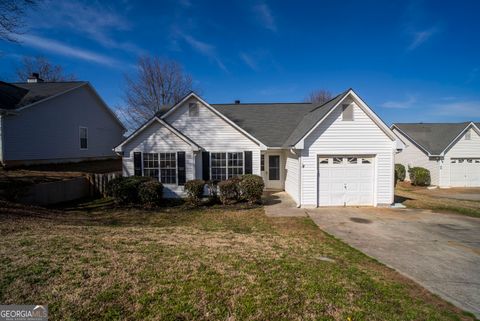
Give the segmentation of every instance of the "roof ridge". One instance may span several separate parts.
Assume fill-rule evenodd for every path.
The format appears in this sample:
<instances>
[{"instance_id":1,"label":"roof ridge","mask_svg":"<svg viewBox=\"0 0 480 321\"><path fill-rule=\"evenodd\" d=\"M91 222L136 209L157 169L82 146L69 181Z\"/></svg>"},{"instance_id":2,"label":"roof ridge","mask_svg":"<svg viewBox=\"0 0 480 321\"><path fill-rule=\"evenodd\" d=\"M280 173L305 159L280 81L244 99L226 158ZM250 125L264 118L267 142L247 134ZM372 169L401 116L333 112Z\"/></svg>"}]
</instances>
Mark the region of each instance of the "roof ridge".
<instances>
[{"instance_id":1,"label":"roof ridge","mask_svg":"<svg viewBox=\"0 0 480 321\"><path fill-rule=\"evenodd\" d=\"M252 103L248 102L250 103L216 103L210 104L211 106L218 105L273 105L286 104L284 105L293 104L301 104L310 105L315 103L307 102L266 102Z\"/></svg>"},{"instance_id":2,"label":"roof ridge","mask_svg":"<svg viewBox=\"0 0 480 321\"><path fill-rule=\"evenodd\" d=\"M86 83L89 81L83 80L78 80L74 81L50 81L32 82L10 82L10 84L51 84L74 83Z\"/></svg>"}]
</instances>

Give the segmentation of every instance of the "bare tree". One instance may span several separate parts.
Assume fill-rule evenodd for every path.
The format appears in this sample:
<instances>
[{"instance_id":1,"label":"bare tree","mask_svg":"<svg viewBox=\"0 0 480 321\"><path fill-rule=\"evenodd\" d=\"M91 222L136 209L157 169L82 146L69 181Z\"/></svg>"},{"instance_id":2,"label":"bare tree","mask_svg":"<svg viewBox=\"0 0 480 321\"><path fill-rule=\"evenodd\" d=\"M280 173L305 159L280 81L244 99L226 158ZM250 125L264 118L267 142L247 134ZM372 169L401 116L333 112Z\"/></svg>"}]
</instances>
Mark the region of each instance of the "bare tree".
<instances>
[{"instance_id":1,"label":"bare tree","mask_svg":"<svg viewBox=\"0 0 480 321\"><path fill-rule=\"evenodd\" d=\"M305 100L308 102L315 103L323 103L328 101L332 99L333 98L332 94L328 90L320 89L319 90L315 90L310 93Z\"/></svg>"},{"instance_id":2,"label":"bare tree","mask_svg":"<svg viewBox=\"0 0 480 321\"><path fill-rule=\"evenodd\" d=\"M18 81L25 81L33 73L38 73L40 78L44 80L49 82L70 81L77 79L74 75L70 74L65 74L62 66L53 64L44 57L40 56L36 57L24 57L21 62L21 64L16 70L17 77Z\"/></svg>"},{"instance_id":3,"label":"bare tree","mask_svg":"<svg viewBox=\"0 0 480 321\"><path fill-rule=\"evenodd\" d=\"M14 42L16 42L15 35L21 33L21 30L24 26L24 17L28 9L29 8L37 4L38 0L0 0L0 40L4 40Z\"/></svg>"},{"instance_id":4,"label":"bare tree","mask_svg":"<svg viewBox=\"0 0 480 321\"><path fill-rule=\"evenodd\" d=\"M138 60L137 71L134 77L125 75L126 84L124 98L124 107L120 109L120 113L129 128L135 128L139 126L159 112L167 109L175 104L193 89L193 82L191 76L185 73L181 65L175 61L148 56L143 56Z\"/></svg>"}]
</instances>

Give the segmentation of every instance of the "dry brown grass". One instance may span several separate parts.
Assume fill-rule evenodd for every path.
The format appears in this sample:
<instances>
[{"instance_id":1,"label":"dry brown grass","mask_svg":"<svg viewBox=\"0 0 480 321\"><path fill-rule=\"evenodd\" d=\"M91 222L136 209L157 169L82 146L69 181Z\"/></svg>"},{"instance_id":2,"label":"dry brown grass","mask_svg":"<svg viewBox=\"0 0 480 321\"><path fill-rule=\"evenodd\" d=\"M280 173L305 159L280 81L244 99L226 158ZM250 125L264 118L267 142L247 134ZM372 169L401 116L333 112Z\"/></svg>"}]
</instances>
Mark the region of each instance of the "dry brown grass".
<instances>
[{"instance_id":1,"label":"dry brown grass","mask_svg":"<svg viewBox=\"0 0 480 321\"><path fill-rule=\"evenodd\" d=\"M469 191L469 193L478 193L480 189L443 189L429 190L424 187L413 186L409 183L405 182L401 182L396 186L395 193L396 197L401 199L403 204L409 207L416 208L428 209L453 213L466 215L476 217L480 217L480 202L477 201L465 200L443 197L443 196L457 192L457 193Z\"/></svg>"},{"instance_id":2,"label":"dry brown grass","mask_svg":"<svg viewBox=\"0 0 480 321\"><path fill-rule=\"evenodd\" d=\"M118 209L90 211L57 211L0 202L0 303L48 303L52 319L73 320L191 320L345 320L349 317L353 320L469 320L473 319L409 280L322 232L307 218L267 218L262 208L244 209L215 209L187 210L180 207L153 211ZM335 262L321 261L321 257L333 258Z\"/></svg>"}]
</instances>

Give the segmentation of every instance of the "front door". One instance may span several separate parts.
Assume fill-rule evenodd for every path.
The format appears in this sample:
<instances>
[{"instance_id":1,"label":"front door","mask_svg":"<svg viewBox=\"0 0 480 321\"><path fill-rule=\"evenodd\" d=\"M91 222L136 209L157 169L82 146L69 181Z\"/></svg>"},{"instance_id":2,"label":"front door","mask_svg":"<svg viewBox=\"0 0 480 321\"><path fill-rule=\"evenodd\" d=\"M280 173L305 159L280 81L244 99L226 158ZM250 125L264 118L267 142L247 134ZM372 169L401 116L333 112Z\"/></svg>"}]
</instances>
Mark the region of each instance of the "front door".
<instances>
[{"instance_id":1,"label":"front door","mask_svg":"<svg viewBox=\"0 0 480 321\"><path fill-rule=\"evenodd\" d=\"M265 182L266 188L273 189L283 189L281 177L282 172L281 169L280 154L267 154L265 160L266 164L266 171L264 176L265 178Z\"/></svg>"}]
</instances>

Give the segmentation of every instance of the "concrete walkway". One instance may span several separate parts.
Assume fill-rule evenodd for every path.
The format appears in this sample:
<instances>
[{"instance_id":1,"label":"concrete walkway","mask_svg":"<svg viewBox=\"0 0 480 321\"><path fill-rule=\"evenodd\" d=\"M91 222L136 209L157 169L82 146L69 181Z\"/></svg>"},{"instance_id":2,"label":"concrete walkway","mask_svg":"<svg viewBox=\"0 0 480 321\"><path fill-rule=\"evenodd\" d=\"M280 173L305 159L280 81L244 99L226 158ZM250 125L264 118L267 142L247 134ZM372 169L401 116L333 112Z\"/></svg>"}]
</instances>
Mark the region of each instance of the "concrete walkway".
<instances>
[{"instance_id":1,"label":"concrete walkway","mask_svg":"<svg viewBox=\"0 0 480 321\"><path fill-rule=\"evenodd\" d=\"M307 213L305 209L297 208L296 204L294 201L286 192L282 191L267 190L264 194L263 200L265 212L267 216L276 217L306 217Z\"/></svg>"},{"instance_id":2,"label":"concrete walkway","mask_svg":"<svg viewBox=\"0 0 480 321\"><path fill-rule=\"evenodd\" d=\"M434 293L451 302L464 310L469 311L480 317L480 219L458 215L437 213L426 210L374 208L345 208L328 208L308 209L309 215L321 229L341 239L350 245L404 274Z\"/></svg>"}]
</instances>

